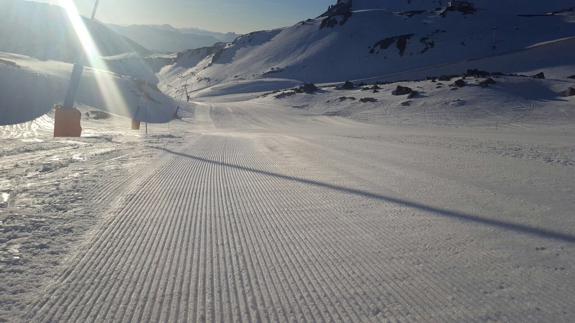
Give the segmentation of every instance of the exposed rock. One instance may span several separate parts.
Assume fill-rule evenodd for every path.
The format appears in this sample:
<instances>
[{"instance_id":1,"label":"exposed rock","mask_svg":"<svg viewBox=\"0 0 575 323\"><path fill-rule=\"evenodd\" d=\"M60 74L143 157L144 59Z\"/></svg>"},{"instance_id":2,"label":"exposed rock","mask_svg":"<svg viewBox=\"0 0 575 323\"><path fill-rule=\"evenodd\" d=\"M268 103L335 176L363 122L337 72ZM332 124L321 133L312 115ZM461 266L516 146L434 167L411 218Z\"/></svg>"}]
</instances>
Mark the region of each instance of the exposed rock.
<instances>
[{"instance_id":1,"label":"exposed rock","mask_svg":"<svg viewBox=\"0 0 575 323\"><path fill-rule=\"evenodd\" d=\"M420 96L420 93L418 91L414 90L412 92L408 94L407 98L410 99L416 98Z\"/></svg>"},{"instance_id":2,"label":"exposed rock","mask_svg":"<svg viewBox=\"0 0 575 323\"><path fill-rule=\"evenodd\" d=\"M277 99L282 99L291 96L296 95L296 92L294 91L286 91L288 92L283 92L278 94L274 96Z\"/></svg>"},{"instance_id":3,"label":"exposed rock","mask_svg":"<svg viewBox=\"0 0 575 323\"><path fill-rule=\"evenodd\" d=\"M355 101L357 99L354 97L348 97L342 96L344 97L340 97L338 98L339 102L343 102L349 100Z\"/></svg>"},{"instance_id":4,"label":"exposed rock","mask_svg":"<svg viewBox=\"0 0 575 323\"><path fill-rule=\"evenodd\" d=\"M376 83L375 85L362 88L362 91L373 91L373 93L378 93L381 89Z\"/></svg>"},{"instance_id":5,"label":"exposed rock","mask_svg":"<svg viewBox=\"0 0 575 323\"><path fill-rule=\"evenodd\" d=\"M458 79L460 80L456 80L452 85L452 86L460 88L464 87L468 84L462 79Z\"/></svg>"},{"instance_id":6,"label":"exposed rock","mask_svg":"<svg viewBox=\"0 0 575 323\"><path fill-rule=\"evenodd\" d=\"M532 76L532 77L536 79L546 79L546 77L544 73L542 72L539 73Z\"/></svg>"},{"instance_id":7,"label":"exposed rock","mask_svg":"<svg viewBox=\"0 0 575 323\"><path fill-rule=\"evenodd\" d=\"M356 88L356 87L354 83L350 81L346 81L345 83L337 87L337 89L342 90L352 90Z\"/></svg>"},{"instance_id":8,"label":"exposed rock","mask_svg":"<svg viewBox=\"0 0 575 323\"><path fill-rule=\"evenodd\" d=\"M489 85L493 85L497 83L494 79L490 78L488 78L478 83L479 85L480 86L485 88L489 86Z\"/></svg>"},{"instance_id":9,"label":"exposed rock","mask_svg":"<svg viewBox=\"0 0 575 323\"><path fill-rule=\"evenodd\" d=\"M413 91L411 88L398 85L396 89L393 91L392 92L393 95L399 96L404 95L408 95L415 91Z\"/></svg>"},{"instance_id":10,"label":"exposed rock","mask_svg":"<svg viewBox=\"0 0 575 323\"><path fill-rule=\"evenodd\" d=\"M319 89L315 84L311 83L305 83L305 84L295 89L295 92L300 93L313 94L319 91Z\"/></svg>"},{"instance_id":11,"label":"exposed rock","mask_svg":"<svg viewBox=\"0 0 575 323\"><path fill-rule=\"evenodd\" d=\"M378 100L374 98L362 98L361 97L360 102L365 103L371 103L378 102Z\"/></svg>"},{"instance_id":12,"label":"exposed rock","mask_svg":"<svg viewBox=\"0 0 575 323\"><path fill-rule=\"evenodd\" d=\"M484 78L491 76L491 73L477 69L468 69L465 74L465 76L469 77Z\"/></svg>"},{"instance_id":13,"label":"exposed rock","mask_svg":"<svg viewBox=\"0 0 575 323\"><path fill-rule=\"evenodd\" d=\"M566 90L560 93L561 96L566 97L570 97L575 96L575 88L573 87L571 87Z\"/></svg>"},{"instance_id":14,"label":"exposed rock","mask_svg":"<svg viewBox=\"0 0 575 323\"><path fill-rule=\"evenodd\" d=\"M352 5L351 1L339 0L337 4L330 6L326 12L319 17L325 17L320 26L320 29L329 28L333 28L339 25L344 25L353 14L352 11Z\"/></svg>"},{"instance_id":15,"label":"exposed rock","mask_svg":"<svg viewBox=\"0 0 575 323\"><path fill-rule=\"evenodd\" d=\"M459 12L463 14L463 15L467 15L474 14L477 10L474 5L473 3L466 1L460 0L456 0L458 1L450 1L448 6L439 14L443 17L444 17L450 12Z\"/></svg>"},{"instance_id":16,"label":"exposed rock","mask_svg":"<svg viewBox=\"0 0 575 323\"><path fill-rule=\"evenodd\" d=\"M575 75L573 75L571 76L567 77L570 79L575 79Z\"/></svg>"},{"instance_id":17,"label":"exposed rock","mask_svg":"<svg viewBox=\"0 0 575 323\"><path fill-rule=\"evenodd\" d=\"M405 101L401 103L401 106L406 106L404 107L411 106L411 101Z\"/></svg>"},{"instance_id":18,"label":"exposed rock","mask_svg":"<svg viewBox=\"0 0 575 323\"><path fill-rule=\"evenodd\" d=\"M395 36L383 39L373 45L370 50L371 54L377 53L381 50L385 50L389 48L393 44L395 43L397 48L399 51L400 56L403 56L407 47L408 40L412 38L414 34L407 34L403 35Z\"/></svg>"}]
</instances>

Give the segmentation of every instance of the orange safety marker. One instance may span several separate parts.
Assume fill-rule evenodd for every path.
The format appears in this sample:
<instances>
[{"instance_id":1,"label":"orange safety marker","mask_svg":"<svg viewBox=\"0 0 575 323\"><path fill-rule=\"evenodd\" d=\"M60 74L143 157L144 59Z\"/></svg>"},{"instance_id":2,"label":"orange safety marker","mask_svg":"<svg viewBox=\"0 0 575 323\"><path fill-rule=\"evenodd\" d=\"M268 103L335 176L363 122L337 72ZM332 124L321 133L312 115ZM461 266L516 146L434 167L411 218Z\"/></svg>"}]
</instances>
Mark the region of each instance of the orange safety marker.
<instances>
[{"instance_id":1,"label":"orange safety marker","mask_svg":"<svg viewBox=\"0 0 575 323\"><path fill-rule=\"evenodd\" d=\"M140 126L141 122L139 120L133 119L132 120L132 130L140 130Z\"/></svg>"},{"instance_id":2,"label":"orange safety marker","mask_svg":"<svg viewBox=\"0 0 575 323\"><path fill-rule=\"evenodd\" d=\"M81 112L74 108L69 109L65 109L61 106L55 106L55 114L54 133L54 137L81 137L82 132L81 121Z\"/></svg>"}]
</instances>

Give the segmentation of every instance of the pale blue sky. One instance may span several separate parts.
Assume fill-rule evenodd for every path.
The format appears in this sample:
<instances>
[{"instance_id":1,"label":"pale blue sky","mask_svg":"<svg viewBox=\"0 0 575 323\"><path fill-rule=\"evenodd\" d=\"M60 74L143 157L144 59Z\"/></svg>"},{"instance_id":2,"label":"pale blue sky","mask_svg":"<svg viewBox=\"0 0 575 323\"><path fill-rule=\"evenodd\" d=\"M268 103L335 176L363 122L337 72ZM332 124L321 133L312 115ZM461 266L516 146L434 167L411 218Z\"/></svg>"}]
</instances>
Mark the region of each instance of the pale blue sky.
<instances>
[{"instance_id":1,"label":"pale blue sky","mask_svg":"<svg viewBox=\"0 0 575 323\"><path fill-rule=\"evenodd\" d=\"M243 33L258 30L291 25L301 20L315 17L324 12L330 4L334 4L337 0L100 0L101 2L97 18L102 21L120 24L170 24L177 27L196 27L216 31L231 31ZM74 0L83 15L88 15L95 0ZM39 0L41 1L58 2L55 0Z\"/></svg>"}]
</instances>

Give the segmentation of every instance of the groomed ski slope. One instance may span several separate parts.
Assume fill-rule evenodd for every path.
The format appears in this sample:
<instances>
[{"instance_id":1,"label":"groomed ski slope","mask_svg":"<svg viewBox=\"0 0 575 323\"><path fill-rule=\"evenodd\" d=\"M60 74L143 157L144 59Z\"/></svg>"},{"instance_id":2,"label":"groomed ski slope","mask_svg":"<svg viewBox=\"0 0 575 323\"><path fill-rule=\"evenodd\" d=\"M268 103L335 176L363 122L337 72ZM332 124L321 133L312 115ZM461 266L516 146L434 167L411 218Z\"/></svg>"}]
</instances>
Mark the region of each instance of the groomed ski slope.
<instances>
[{"instance_id":1,"label":"groomed ski slope","mask_svg":"<svg viewBox=\"0 0 575 323\"><path fill-rule=\"evenodd\" d=\"M570 322L575 315L574 279L575 245L573 182L573 163L554 162L554 157L575 161L572 139L575 131L570 124L555 127L509 124L496 129L487 127L426 127L424 121L417 127L373 126L338 117L310 116L303 111L253 102L217 102L213 100L187 107L187 115L170 130L185 137L180 146L147 146L156 153L139 172L138 179L110 196L111 209L107 210L103 221L74 252L57 278L36 296L23 320L35 322L329 322L489 322Z\"/></svg>"}]
</instances>

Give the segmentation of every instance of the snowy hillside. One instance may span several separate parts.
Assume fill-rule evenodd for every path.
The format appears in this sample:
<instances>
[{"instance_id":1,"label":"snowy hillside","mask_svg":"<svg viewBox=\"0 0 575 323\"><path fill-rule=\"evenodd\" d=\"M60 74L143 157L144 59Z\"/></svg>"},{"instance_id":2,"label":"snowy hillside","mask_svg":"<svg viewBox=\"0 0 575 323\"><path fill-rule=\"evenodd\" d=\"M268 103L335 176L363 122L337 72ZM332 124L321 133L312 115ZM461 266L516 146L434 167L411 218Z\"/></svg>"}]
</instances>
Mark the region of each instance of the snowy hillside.
<instances>
[{"instance_id":1,"label":"snowy hillside","mask_svg":"<svg viewBox=\"0 0 575 323\"><path fill-rule=\"evenodd\" d=\"M176 87L186 83L189 89L202 89L223 82L269 78L290 79L308 82L336 82L351 79L363 79L424 68L435 67L487 57L492 57L519 51L539 43L575 36L575 13L572 2L564 0L540 1L496 1L479 0L471 2L460 1L447 7L448 2L435 0L392 1L344 0L333 6L318 18L306 20L288 28L257 32L239 37L230 45L204 51L204 55L180 55L176 65L162 69L161 77L165 84ZM463 64L460 73L473 65ZM575 65L575 57L567 63Z\"/></svg>"},{"instance_id":2,"label":"snowy hillside","mask_svg":"<svg viewBox=\"0 0 575 323\"><path fill-rule=\"evenodd\" d=\"M53 61L41 61L28 57L0 52L0 125L16 124L32 120L49 112L55 104L61 104L65 96L72 68L71 64ZM176 104L168 97L159 91L155 86L133 78L119 75L106 71L91 69L87 69L82 80L76 101L78 105L97 108L118 115L137 118L142 121L161 123L172 120L176 111Z\"/></svg>"},{"instance_id":3,"label":"snowy hillside","mask_svg":"<svg viewBox=\"0 0 575 323\"><path fill-rule=\"evenodd\" d=\"M80 47L78 39L70 23L65 11L61 7L42 3L19 0L0 0L0 51L25 55L44 60L55 60L67 62L73 62ZM146 54L150 52L136 43L116 33L101 23L83 19L102 55L110 56L134 52L141 54Z\"/></svg>"},{"instance_id":4,"label":"snowy hillside","mask_svg":"<svg viewBox=\"0 0 575 323\"><path fill-rule=\"evenodd\" d=\"M113 30L120 34L133 40L145 47L156 52L176 52L203 47L211 46L219 42L231 42L238 36L233 33L222 33L212 32L194 28L182 29L175 28L169 25L132 25L128 26L112 25L107 25Z\"/></svg>"}]
</instances>

